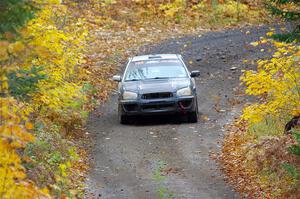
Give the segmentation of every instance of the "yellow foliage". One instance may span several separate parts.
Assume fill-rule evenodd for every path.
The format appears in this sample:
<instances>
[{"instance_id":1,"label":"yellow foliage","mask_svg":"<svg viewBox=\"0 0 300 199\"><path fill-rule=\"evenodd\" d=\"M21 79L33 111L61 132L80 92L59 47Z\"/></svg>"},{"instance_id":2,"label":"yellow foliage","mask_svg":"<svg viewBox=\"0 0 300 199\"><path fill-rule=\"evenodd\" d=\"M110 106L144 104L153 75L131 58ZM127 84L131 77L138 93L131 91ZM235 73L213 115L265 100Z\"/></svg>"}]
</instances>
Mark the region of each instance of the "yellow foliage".
<instances>
[{"instance_id":1,"label":"yellow foliage","mask_svg":"<svg viewBox=\"0 0 300 199\"><path fill-rule=\"evenodd\" d=\"M5 61L9 58L8 55L7 46L8 48L9 43L5 41L0 41L0 61Z\"/></svg>"},{"instance_id":2,"label":"yellow foliage","mask_svg":"<svg viewBox=\"0 0 300 199\"><path fill-rule=\"evenodd\" d=\"M8 46L8 52L16 56L18 55L18 53L22 52L24 49L25 48L23 43L19 41L18 41L14 43L13 43Z\"/></svg>"},{"instance_id":3,"label":"yellow foliage","mask_svg":"<svg viewBox=\"0 0 300 199\"><path fill-rule=\"evenodd\" d=\"M84 26L86 21L83 19L68 19L67 16L69 11L66 5L63 5L60 0L53 0L49 1L41 0L35 0L40 10L35 14L35 18L28 22L27 26L20 30L20 34L21 38L14 42L0 41L0 62L2 69L0 72L1 97L0 116L1 120L0 129L0 198L50 198L47 189L41 189L35 186L35 184L27 179L24 168L21 163L21 158L15 150L22 149L29 143L34 141L34 136L28 131L33 130L34 126L29 120L29 115L32 113L39 115L40 119L46 118L53 112L67 120L68 113L77 112L84 110L83 104L86 102L87 94L82 92L83 83L81 74L87 74L80 66L84 61L83 51L85 47L85 41L88 33ZM9 96L9 87L7 73L11 71L22 70L29 70L32 66L43 67L42 73L48 76L37 83L37 92L32 92L30 101L26 103L22 103ZM61 174L64 178L66 172L63 168L68 169L71 165L69 161L66 165L63 164ZM20 78L20 73L15 75Z\"/></svg>"},{"instance_id":4,"label":"yellow foliage","mask_svg":"<svg viewBox=\"0 0 300 199\"><path fill-rule=\"evenodd\" d=\"M247 5L239 3L236 1L234 1L230 0L223 4L219 4L217 7L217 12L222 13L223 16L228 17L236 17L238 15L244 16L247 13L249 13L249 9Z\"/></svg>"},{"instance_id":5,"label":"yellow foliage","mask_svg":"<svg viewBox=\"0 0 300 199\"><path fill-rule=\"evenodd\" d=\"M68 8L57 0L53 0L51 3L41 4L41 10L36 14L36 18L32 19L22 31L23 40L26 41L26 45L30 50L26 52L26 57L19 61L22 69L28 69L33 66L43 66L44 69L42 73L46 74L47 78L41 81L37 85L39 91L32 94L32 100L30 105L34 111L38 111L44 116L54 112L62 114L68 109L75 100L83 104L86 100L86 96L80 92L83 84L80 75L86 73L79 66L83 62L83 51L85 47L85 40L88 33L84 26L85 22L84 19L74 19L74 21L66 20L68 14ZM21 42L9 45L10 52L17 53L24 48ZM37 1L41 3L44 1ZM60 115L64 117L67 115Z\"/></svg>"},{"instance_id":6,"label":"yellow foliage","mask_svg":"<svg viewBox=\"0 0 300 199\"><path fill-rule=\"evenodd\" d=\"M160 10L164 12L165 16L168 17L172 18L176 16L178 13L182 12L185 7L186 3L186 1L184 0L175 0L173 3L161 4L159 7Z\"/></svg>"},{"instance_id":7,"label":"yellow foliage","mask_svg":"<svg viewBox=\"0 0 300 199\"><path fill-rule=\"evenodd\" d=\"M25 126L32 128L32 124L28 123L24 126L22 125L23 121L20 119L24 117L24 113L22 109L22 105L17 103L13 98L6 98L2 97L1 99L0 114L1 118L0 131L0 155L0 197L9 199L12 198L20 199L27 198L49 198L47 189L39 189L31 182L26 178L25 170L21 164L21 160L19 156L16 151L16 149L24 147L26 143L33 141L34 137L28 132Z\"/></svg>"},{"instance_id":8,"label":"yellow foliage","mask_svg":"<svg viewBox=\"0 0 300 199\"><path fill-rule=\"evenodd\" d=\"M247 86L246 91L247 94L257 96L260 100L260 102L254 104L244 109L243 119L245 119L251 123L257 123L269 117L276 117L285 118L292 115L296 116L300 114L300 70L299 65L300 57L300 46L278 42L272 42L277 49L271 60L262 60L258 61L258 66L257 71L245 71L241 79L245 84Z\"/></svg>"},{"instance_id":9,"label":"yellow foliage","mask_svg":"<svg viewBox=\"0 0 300 199\"><path fill-rule=\"evenodd\" d=\"M273 31L269 31L269 33L268 31L266 35L270 37L274 35L274 32Z\"/></svg>"}]
</instances>

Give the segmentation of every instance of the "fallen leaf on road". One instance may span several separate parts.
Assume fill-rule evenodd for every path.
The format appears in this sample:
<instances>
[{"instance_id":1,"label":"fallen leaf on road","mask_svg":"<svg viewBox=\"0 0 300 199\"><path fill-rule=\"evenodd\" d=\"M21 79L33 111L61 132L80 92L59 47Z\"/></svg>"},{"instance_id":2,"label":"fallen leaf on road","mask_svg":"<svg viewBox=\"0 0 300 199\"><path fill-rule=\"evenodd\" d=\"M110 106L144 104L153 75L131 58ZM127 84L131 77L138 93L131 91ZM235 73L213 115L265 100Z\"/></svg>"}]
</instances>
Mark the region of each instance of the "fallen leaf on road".
<instances>
[{"instance_id":1,"label":"fallen leaf on road","mask_svg":"<svg viewBox=\"0 0 300 199\"><path fill-rule=\"evenodd\" d=\"M236 105L241 104L241 100L234 98L230 99L228 99L227 102L232 106Z\"/></svg>"},{"instance_id":2,"label":"fallen leaf on road","mask_svg":"<svg viewBox=\"0 0 300 199\"><path fill-rule=\"evenodd\" d=\"M206 115L201 115L200 119L204 121L209 121L209 117Z\"/></svg>"},{"instance_id":3,"label":"fallen leaf on road","mask_svg":"<svg viewBox=\"0 0 300 199\"><path fill-rule=\"evenodd\" d=\"M255 47L259 45L259 42L251 42L250 44Z\"/></svg>"},{"instance_id":4,"label":"fallen leaf on road","mask_svg":"<svg viewBox=\"0 0 300 199\"><path fill-rule=\"evenodd\" d=\"M172 174L176 174L180 172L180 169L176 168L175 168L169 167L171 168L166 168L161 170L161 175L166 176L164 175Z\"/></svg>"},{"instance_id":5,"label":"fallen leaf on road","mask_svg":"<svg viewBox=\"0 0 300 199\"><path fill-rule=\"evenodd\" d=\"M215 96L213 97L215 102L214 109L218 112L220 112L221 108L220 106L221 98L219 95L217 96Z\"/></svg>"}]
</instances>

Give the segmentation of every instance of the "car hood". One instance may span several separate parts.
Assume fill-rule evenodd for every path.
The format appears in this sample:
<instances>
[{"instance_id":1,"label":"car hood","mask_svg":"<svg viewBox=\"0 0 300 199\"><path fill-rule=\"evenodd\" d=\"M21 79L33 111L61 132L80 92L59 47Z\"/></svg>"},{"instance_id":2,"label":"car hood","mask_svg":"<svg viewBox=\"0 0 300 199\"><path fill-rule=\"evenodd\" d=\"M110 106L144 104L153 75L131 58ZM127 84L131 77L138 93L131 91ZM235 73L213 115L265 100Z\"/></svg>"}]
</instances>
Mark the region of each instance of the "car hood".
<instances>
[{"instance_id":1,"label":"car hood","mask_svg":"<svg viewBox=\"0 0 300 199\"><path fill-rule=\"evenodd\" d=\"M181 78L178 78L174 79L159 79L147 80L137 81L123 82L122 87L123 85L123 90L135 92L141 94L147 93L166 92L176 92L178 89L190 86L191 82L190 79L186 78L187 79Z\"/></svg>"}]
</instances>

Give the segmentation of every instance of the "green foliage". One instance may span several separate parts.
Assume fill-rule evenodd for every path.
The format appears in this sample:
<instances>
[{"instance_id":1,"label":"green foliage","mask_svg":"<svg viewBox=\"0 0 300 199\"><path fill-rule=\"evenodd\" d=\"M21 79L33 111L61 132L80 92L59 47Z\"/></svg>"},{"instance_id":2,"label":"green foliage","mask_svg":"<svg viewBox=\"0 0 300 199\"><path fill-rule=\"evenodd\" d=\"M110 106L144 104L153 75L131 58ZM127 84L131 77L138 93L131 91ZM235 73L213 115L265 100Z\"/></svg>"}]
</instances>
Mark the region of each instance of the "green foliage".
<instances>
[{"instance_id":1,"label":"green foliage","mask_svg":"<svg viewBox=\"0 0 300 199\"><path fill-rule=\"evenodd\" d=\"M57 151L56 151L52 153L47 161L49 161L47 162L51 165L60 164L58 163L62 162L63 158L61 153Z\"/></svg>"},{"instance_id":2,"label":"green foliage","mask_svg":"<svg viewBox=\"0 0 300 199\"><path fill-rule=\"evenodd\" d=\"M166 168L166 163L165 163L162 161L158 161L155 169L153 172L153 179L158 182L163 181L166 179L166 176L161 175L162 170Z\"/></svg>"},{"instance_id":3,"label":"green foliage","mask_svg":"<svg viewBox=\"0 0 300 199\"><path fill-rule=\"evenodd\" d=\"M294 154L297 155L299 155L300 157L300 146L298 145L293 145L289 147L289 151Z\"/></svg>"},{"instance_id":4,"label":"green foliage","mask_svg":"<svg viewBox=\"0 0 300 199\"><path fill-rule=\"evenodd\" d=\"M170 199L174 198L174 194L171 192L165 187L159 187L157 190L157 192L159 199Z\"/></svg>"},{"instance_id":5,"label":"green foliage","mask_svg":"<svg viewBox=\"0 0 300 199\"><path fill-rule=\"evenodd\" d=\"M283 163L282 166L288 173L293 179L298 179L299 175L299 174L296 168L292 165L287 163Z\"/></svg>"},{"instance_id":6,"label":"green foliage","mask_svg":"<svg viewBox=\"0 0 300 199\"><path fill-rule=\"evenodd\" d=\"M282 166L292 178L293 179L295 180L295 187L296 185L299 189L299 172L297 168L295 166L288 163L283 163ZM291 153L295 155L300 156L300 134L296 129L292 129L292 133L294 138L297 142L299 144L295 144L289 147L288 149Z\"/></svg>"},{"instance_id":7,"label":"green foliage","mask_svg":"<svg viewBox=\"0 0 300 199\"><path fill-rule=\"evenodd\" d=\"M93 89L93 85L92 85L89 83L84 83L82 88L81 91L84 92L88 92L92 90Z\"/></svg>"},{"instance_id":8,"label":"green foliage","mask_svg":"<svg viewBox=\"0 0 300 199\"><path fill-rule=\"evenodd\" d=\"M78 160L78 156L76 152L76 148L72 147L68 144L69 141L63 138L60 134L60 127L55 125L47 128L41 123L36 126L34 133L37 139L33 142L28 144L27 145L24 152L24 156L30 157L30 161L24 163L25 167L32 173L34 174L32 177L39 186L47 185L53 187L53 193L56 197L54 198L60 198L64 195L70 195L69 191L72 184L69 178L68 174L69 174L71 165L73 162Z\"/></svg>"},{"instance_id":9,"label":"green foliage","mask_svg":"<svg viewBox=\"0 0 300 199\"><path fill-rule=\"evenodd\" d=\"M174 197L174 194L166 187L162 184L167 178L166 176L162 175L163 170L166 169L167 164L163 161L162 162L161 160L156 163L156 166L153 172L153 177L152 177L156 182L160 183L156 190L158 197L158 198L163 199L170 199Z\"/></svg>"},{"instance_id":10,"label":"green foliage","mask_svg":"<svg viewBox=\"0 0 300 199\"><path fill-rule=\"evenodd\" d=\"M300 134L298 130L297 132L297 130L293 128L291 131L293 135L293 136L298 143L299 145L300 143Z\"/></svg>"},{"instance_id":11,"label":"green foliage","mask_svg":"<svg viewBox=\"0 0 300 199\"><path fill-rule=\"evenodd\" d=\"M284 123L286 121L282 121L275 117L270 117L258 123L251 125L248 130L249 134L254 136L255 138L259 140L267 136L277 136L282 134Z\"/></svg>"},{"instance_id":12,"label":"green foliage","mask_svg":"<svg viewBox=\"0 0 300 199\"><path fill-rule=\"evenodd\" d=\"M16 32L18 31L16 30L25 25L25 24L29 19L33 18L35 9L34 7L29 1L25 0L1 0L0 3L0 35L6 32Z\"/></svg>"},{"instance_id":13,"label":"green foliage","mask_svg":"<svg viewBox=\"0 0 300 199\"><path fill-rule=\"evenodd\" d=\"M10 94L15 97L15 98L24 100L29 98L30 94L38 90L37 84L39 81L47 78L47 75L40 73L43 71L43 67L37 67L33 66L30 70L21 70L10 72L8 75L8 79Z\"/></svg>"},{"instance_id":14,"label":"green foliage","mask_svg":"<svg viewBox=\"0 0 300 199\"><path fill-rule=\"evenodd\" d=\"M299 12L295 10L288 10L284 8L283 7L287 5L292 5L299 6L300 1L294 0L269 0L269 2L267 5L268 7L274 15L277 15L282 17L290 21L298 21L300 18L300 12Z\"/></svg>"},{"instance_id":15,"label":"green foliage","mask_svg":"<svg viewBox=\"0 0 300 199\"><path fill-rule=\"evenodd\" d=\"M275 39L277 39L281 41L288 42L299 41L300 37L300 30L299 32L300 24L300 10L299 12L300 5L300 1L298 0L269 0L266 5L273 15L278 16L288 21L292 21L295 22L296 27L295 28L292 32L284 34L278 34L271 36Z\"/></svg>"},{"instance_id":16,"label":"green foliage","mask_svg":"<svg viewBox=\"0 0 300 199\"><path fill-rule=\"evenodd\" d=\"M289 147L289 151L294 154L297 155L299 155L300 157L300 134L297 130L293 129L292 132L293 136L297 142L298 144L293 145Z\"/></svg>"},{"instance_id":17,"label":"green foliage","mask_svg":"<svg viewBox=\"0 0 300 199\"><path fill-rule=\"evenodd\" d=\"M292 33L280 34L274 34L272 37L273 39L288 43L295 42L293 41L299 42L300 40L300 35L298 31L298 33L294 32L290 32Z\"/></svg>"},{"instance_id":18,"label":"green foliage","mask_svg":"<svg viewBox=\"0 0 300 199\"><path fill-rule=\"evenodd\" d=\"M275 34L270 37L273 38L273 39L288 43L295 42L293 41L299 42L300 40L300 26L297 26L294 30L289 33L279 34Z\"/></svg>"}]
</instances>

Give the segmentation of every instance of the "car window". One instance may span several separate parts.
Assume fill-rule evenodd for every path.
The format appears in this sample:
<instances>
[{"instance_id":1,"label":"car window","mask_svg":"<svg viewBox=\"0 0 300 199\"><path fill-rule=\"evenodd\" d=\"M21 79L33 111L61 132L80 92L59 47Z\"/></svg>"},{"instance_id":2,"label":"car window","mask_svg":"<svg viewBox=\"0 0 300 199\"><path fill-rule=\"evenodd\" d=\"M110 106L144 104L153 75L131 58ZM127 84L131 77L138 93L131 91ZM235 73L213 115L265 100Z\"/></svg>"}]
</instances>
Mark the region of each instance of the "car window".
<instances>
[{"instance_id":1,"label":"car window","mask_svg":"<svg viewBox=\"0 0 300 199\"><path fill-rule=\"evenodd\" d=\"M174 78L184 78L188 77L186 70L183 65L181 61L177 59L164 59L162 60L153 60L139 61L131 62L128 67L127 71L125 75L125 81L143 80L148 79Z\"/></svg>"}]
</instances>

